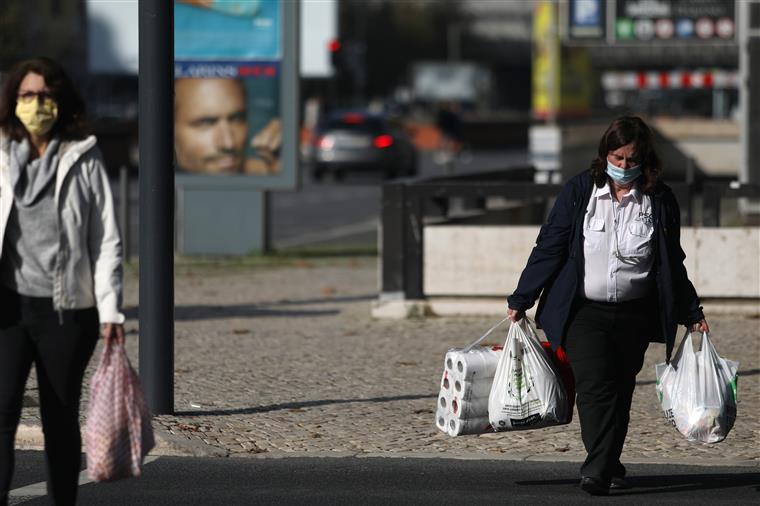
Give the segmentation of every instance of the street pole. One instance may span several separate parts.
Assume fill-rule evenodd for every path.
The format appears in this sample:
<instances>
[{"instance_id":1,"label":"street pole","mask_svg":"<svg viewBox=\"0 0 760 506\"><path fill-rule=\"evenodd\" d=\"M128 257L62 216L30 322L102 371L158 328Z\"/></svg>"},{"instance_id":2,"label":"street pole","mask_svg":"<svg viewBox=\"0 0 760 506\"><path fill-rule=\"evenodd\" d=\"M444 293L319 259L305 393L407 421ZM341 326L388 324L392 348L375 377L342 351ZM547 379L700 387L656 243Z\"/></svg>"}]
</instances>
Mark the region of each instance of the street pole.
<instances>
[{"instance_id":1,"label":"street pole","mask_svg":"<svg viewBox=\"0 0 760 506\"><path fill-rule=\"evenodd\" d=\"M174 244L173 93L173 2L164 0L141 0L139 4L139 141L140 159L139 180L140 196L139 221L140 233L139 256L139 318L140 322L139 363L140 375L149 407L154 414L172 414L174 407L173 390L174 290L173 286Z\"/></svg>"},{"instance_id":2,"label":"street pole","mask_svg":"<svg viewBox=\"0 0 760 506\"><path fill-rule=\"evenodd\" d=\"M757 83L760 76L760 0L744 0L737 3L739 27L739 61L740 94L739 101L741 123L740 128L740 141L741 147L739 179L741 183L760 183L760 145L757 141L760 136L760 93L756 84L754 89L750 89L750 83Z\"/></svg>"}]
</instances>

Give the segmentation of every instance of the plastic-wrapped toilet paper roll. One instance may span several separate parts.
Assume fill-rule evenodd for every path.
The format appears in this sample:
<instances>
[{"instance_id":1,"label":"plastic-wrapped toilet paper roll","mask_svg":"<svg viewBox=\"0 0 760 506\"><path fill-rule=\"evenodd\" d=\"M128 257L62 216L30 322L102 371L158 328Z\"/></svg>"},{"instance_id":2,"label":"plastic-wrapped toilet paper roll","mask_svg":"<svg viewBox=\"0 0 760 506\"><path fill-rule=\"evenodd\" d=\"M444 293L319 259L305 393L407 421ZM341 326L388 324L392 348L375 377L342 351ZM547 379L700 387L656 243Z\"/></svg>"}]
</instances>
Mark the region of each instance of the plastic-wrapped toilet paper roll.
<instances>
[{"instance_id":1,"label":"plastic-wrapped toilet paper roll","mask_svg":"<svg viewBox=\"0 0 760 506\"><path fill-rule=\"evenodd\" d=\"M439 393L437 405L437 409L442 409L448 412L452 412L452 406L453 396L450 391L446 391L442 389Z\"/></svg>"},{"instance_id":2,"label":"plastic-wrapped toilet paper roll","mask_svg":"<svg viewBox=\"0 0 760 506\"><path fill-rule=\"evenodd\" d=\"M455 395L451 401L451 412L454 418L464 419L488 417L488 408L489 398L488 396L484 397L474 398L467 401L463 400L456 396Z\"/></svg>"},{"instance_id":3,"label":"plastic-wrapped toilet paper roll","mask_svg":"<svg viewBox=\"0 0 760 506\"><path fill-rule=\"evenodd\" d=\"M488 397L493 383L493 377L489 378L483 378L473 381L465 381L457 379L453 383L453 394L465 401L481 397Z\"/></svg>"},{"instance_id":4,"label":"plastic-wrapped toilet paper roll","mask_svg":"<svg viewBox=\"0 0 760 506\"><path fill-rule=\"evenodd\" d=\"M492 431L488 417L484 417L465 419L451 418L448 423L448 434L453 437L459 435L488 433Z\"/></svg>"},{"instance_id":5,"label":"plastic-wrapped toilet paper roll","mask_svg":"<svg viewBox=\"0 0 760 506\"><path fill-rule=\"evenodd\" d=\"M448 433L449 420L451 419L450 411L443 409L439 407L436 412L435 418L435 422L438 429L445 433Z\"/></svg>"},{"instance_id":6,"label":"plastic-wrapped toilet paper roll","mask_svg":"<svg viewBox=\"0 0 760 506\"><path fill-rule=\"evenodd\" d=\"M465 353L460 350L456 353L451 352L447 353L447 365L448 361L449 353L452 353L454 374L449 377L466 381L472 381L484 378L492 378L495 374L499 359L501 355L501 350L495 350L490 347L479 347L471 350Z\"/></svg>"},{"instance_id":7,"label":"plastic-wrapped toilet paper roll","mask_svg":"<svg viewBox=\"0 0 760 506\"><path fill-rule=\"evenodd\" d=\"M445 391L452 392L453 385L453 381L450 377L448 369L447 371L445 368L442 376L440 385L440 389Z\"/></svg>"},{"instance_id":8,"label":"plastic-wrapped toilet paper roll","mask_svg":"<svg viewBox=\"0 0 760 506\"><path fill-rule=\"evenodd\" d=\"M461 349L450 349L445 356L444 368L444 372L448 372L450 378L455 374L456 368L456 361L458 356L461 352Z\"/></svg>"}]
</instances>

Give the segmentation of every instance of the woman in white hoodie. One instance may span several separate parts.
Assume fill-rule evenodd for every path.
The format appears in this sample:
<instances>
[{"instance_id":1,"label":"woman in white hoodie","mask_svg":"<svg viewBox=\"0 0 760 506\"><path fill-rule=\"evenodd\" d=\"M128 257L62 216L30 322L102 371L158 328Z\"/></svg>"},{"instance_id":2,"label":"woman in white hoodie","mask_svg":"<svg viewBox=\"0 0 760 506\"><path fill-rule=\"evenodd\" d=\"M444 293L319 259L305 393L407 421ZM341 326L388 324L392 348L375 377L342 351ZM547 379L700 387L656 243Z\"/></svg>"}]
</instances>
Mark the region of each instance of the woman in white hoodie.
<instances>
[{"instance_id":1,"label":"woman in white hoodie","mask_svg":"<svg viewBox=\"0 0 760 506\"><path fill-rule=\"evenodd\" d=\"M45 443L49 493L57 506L76 503L80 456L79 404L84 373L99 337L123 343L121 246L109 183L95 138L85 134L84 103L60 65L50 59L38 58L17 63L7 74L0 98L0 506L5 505L13 471L15 434L20 418L24 388L33 363L36 370Z\"/></svg>"}]
</instances>

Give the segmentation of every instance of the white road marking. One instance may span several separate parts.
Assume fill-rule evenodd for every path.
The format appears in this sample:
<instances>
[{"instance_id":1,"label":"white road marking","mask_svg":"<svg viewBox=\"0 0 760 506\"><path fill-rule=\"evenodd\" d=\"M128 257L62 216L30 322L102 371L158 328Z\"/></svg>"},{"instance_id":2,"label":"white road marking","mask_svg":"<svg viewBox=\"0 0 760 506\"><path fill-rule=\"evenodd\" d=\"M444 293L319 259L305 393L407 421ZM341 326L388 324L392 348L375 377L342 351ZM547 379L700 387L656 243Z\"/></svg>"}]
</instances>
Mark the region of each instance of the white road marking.
<instances>
[{"instance_id":1,"label":"white road marking","mask_svg":"<svg viewBox=\"0 0 760 506\"><path fill-rule=\"evenodd\" d=\"M45 481L14 489L9 492L9 498L23 498L26 500L18 501L13 501L12 504L19 504L35 498L47 495L47 486ZM79 473L79 486L81 486L92 482L87 475L87 470L85 469ZM148 456L144 458L144 466L158 459L160 456Z\"/></svg>"}]
</instances>

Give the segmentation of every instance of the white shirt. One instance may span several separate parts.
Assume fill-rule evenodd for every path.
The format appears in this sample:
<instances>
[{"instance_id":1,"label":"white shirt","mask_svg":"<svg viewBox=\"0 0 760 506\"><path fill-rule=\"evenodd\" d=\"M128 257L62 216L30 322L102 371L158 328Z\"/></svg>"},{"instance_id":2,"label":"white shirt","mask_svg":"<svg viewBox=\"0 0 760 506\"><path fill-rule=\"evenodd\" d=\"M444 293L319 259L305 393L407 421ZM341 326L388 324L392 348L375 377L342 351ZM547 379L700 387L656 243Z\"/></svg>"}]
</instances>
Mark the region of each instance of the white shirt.
<instances>
[{"instance_id":1,"label":"white shirt","mask_svg":"<svg viewBox=\"0 0 760 506\"><path fill-rule=\"evenodd\" d=\"M648 276L653 264L653 258L651 241L653 229L651 199L640 191L635 184L621 199L620 203L616 202L608 184L600 188L595 185L586 210L583 226L585 270L582 296L590 300L608 302L621 302L648 296L651 286L651 281Z\"/></svg>"}]
</instances>

